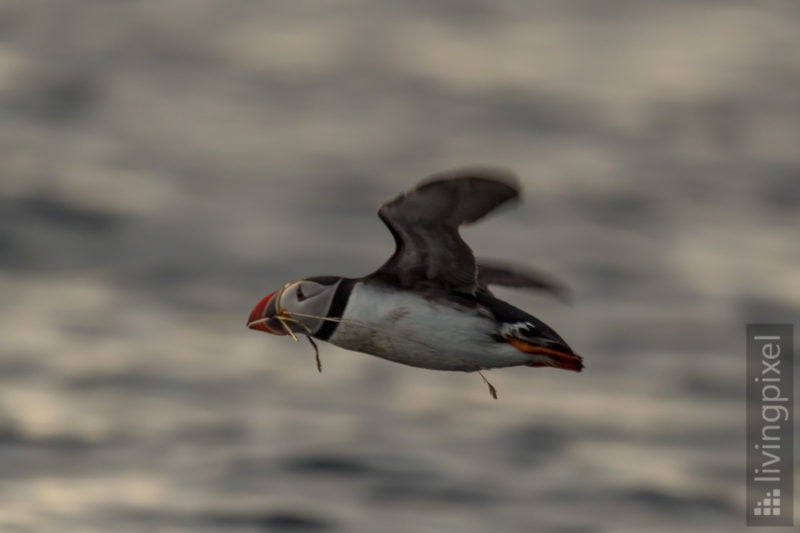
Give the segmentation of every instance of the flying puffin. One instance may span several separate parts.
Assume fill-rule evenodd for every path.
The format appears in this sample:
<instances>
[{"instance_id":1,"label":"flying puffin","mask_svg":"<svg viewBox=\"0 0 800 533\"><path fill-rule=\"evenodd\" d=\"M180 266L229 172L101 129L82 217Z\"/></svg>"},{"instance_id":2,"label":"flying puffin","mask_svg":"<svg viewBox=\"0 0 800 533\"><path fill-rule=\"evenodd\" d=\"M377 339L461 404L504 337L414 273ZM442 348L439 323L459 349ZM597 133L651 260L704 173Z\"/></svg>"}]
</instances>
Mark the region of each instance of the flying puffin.
<instances>
[{"instance_id":1,"label":"flying puffin","mask_svg":"<svg viewBox=\"0 0 800 533\"><path fill-rule=\"evenodd\" d=\"M379 208L378 215L393 235L396 247L392 256L375 272L358 279L327 275L311 277L288 283L265 297L253 308L247 323L249 328L277 335L305 335L317 349L312 337L351 350L366 353L399 363L427 369L473 372L494 368L516 366L551 367L580 372L583 367L582 358L549 326L537 318L495 297L488 285L534 288L560 293L564 287L535 272L497 262L477 262L470 248L459 235L459 226L475 222L497 207L520 196L516 175L504 169L471 167L452 170L432 175L410 190L385 203ZM494 399L497 392L481 373Z\"/></svg>"}]
</instances>

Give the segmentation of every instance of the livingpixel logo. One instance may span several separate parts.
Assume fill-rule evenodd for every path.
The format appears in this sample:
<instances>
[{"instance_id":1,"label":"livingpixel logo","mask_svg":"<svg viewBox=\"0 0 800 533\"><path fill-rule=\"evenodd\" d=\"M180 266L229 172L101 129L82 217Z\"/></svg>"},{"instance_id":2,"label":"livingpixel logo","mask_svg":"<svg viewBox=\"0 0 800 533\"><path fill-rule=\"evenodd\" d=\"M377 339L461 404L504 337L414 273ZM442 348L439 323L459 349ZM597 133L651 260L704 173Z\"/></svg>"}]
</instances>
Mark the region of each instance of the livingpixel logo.
<instances>
[{"instance_id":1,"label":"livingpixel logo","mask_svg":"<svg viewBox=\"0 0 800 533\"><path fill-rule=\"evenodd\" d=\"M780 489L774 489L767 492L765 497L757 502L753 508L753 516L781 516L781 508Z\"/></svg>"},{"instance_id":2,"label":"livingpixel logo","mask_svg":"<svg viewBox=\"0 0 800 533\"><path fill-rule=\"evenodd\" d=\"M793 526L794 456L794 363L793 328L792 324L752 324L747 326L747 406L746 419L747 451L746 462L747 526Z\"/></svg>"}]
</instances>

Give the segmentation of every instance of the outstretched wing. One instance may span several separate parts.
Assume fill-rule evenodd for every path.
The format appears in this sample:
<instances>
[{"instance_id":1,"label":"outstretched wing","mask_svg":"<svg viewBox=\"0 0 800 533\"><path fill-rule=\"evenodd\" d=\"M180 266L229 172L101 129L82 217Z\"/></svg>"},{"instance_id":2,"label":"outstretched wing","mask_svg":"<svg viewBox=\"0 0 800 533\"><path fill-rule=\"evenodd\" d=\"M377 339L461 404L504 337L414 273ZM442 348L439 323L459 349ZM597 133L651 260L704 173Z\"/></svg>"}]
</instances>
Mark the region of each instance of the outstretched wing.
<instances>
[{"instance_id":1,"label":"outstretched wing","mask_svg":"<svg viewBox=\"0 0 800 533\"><path fill-rule=\"evenodd\" d=\"M472 167L457 169L433 175L414 188L382 205L377 213L390 230L395 240L396 250L387 262L370 277L408 288L436 287L447 290L473 293L477 288L477 267L471 250L458 233L458 226L476 221L500 205L520 195L515 174L499 168Z\"/></svg>"},{"instance_id":2,"label":"outstretched wing","mask_svg":"<svg viewBox=\"0 0 800 533\"><path fill-rule=\"evenodd\" d=\"M496 285L508 287L528 288L547 292L565 303L569 303L572 298L571 290L567 285L544 273L521 266L492 260L478 259L477 266L477 273L478 285L487 290L489 285Z\"/></svg>"}]
</instances>

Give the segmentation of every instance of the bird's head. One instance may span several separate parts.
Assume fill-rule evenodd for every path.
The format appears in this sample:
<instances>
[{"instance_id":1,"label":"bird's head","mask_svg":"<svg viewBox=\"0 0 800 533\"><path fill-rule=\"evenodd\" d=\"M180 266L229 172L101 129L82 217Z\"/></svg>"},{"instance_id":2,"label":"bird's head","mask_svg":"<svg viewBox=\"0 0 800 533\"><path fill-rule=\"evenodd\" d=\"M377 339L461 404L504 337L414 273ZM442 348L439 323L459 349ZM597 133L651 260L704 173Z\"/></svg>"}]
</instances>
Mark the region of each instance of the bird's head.
<instances>
[{"instance_id":1,"label":"bird's head","mask_svg":"<svg viewBox=\"0 0 800 533\"><path fill-rule=\"evenodd\" d=\"M339 284L343 278L331 276L322 276L309 278L288 283L279 290L271 293L262 299L252 310L247 323L249 328L277 335L290 335L299 334L316 335L325 323Z\"/></svg>"}]
</instances>

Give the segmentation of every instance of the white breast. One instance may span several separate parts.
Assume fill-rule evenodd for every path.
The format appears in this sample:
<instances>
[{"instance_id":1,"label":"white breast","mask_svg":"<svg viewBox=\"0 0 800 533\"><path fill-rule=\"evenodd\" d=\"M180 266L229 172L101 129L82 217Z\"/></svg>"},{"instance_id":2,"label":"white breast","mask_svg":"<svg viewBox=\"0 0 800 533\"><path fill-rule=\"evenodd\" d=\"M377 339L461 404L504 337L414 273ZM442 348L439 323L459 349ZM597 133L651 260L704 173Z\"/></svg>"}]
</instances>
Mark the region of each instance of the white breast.
<instances>
[{"instance_id":1,"label":"white breast","mask_svg":"<svg viewBox=\"0 0 800 533\"><path fill-rule=\"evenodd\" d=\"M490 318L482 315L474 308L459 308L429 300L415 293L359 283L353 289L339 325L328 341L340 347L370 354L403 364L430 369L473 371L480 369L524 364L530 360L530 356L520 352L506 343L493 340L490 335L497 332L497 324Z\"/></svg>"}]
</instances>

